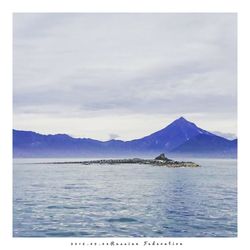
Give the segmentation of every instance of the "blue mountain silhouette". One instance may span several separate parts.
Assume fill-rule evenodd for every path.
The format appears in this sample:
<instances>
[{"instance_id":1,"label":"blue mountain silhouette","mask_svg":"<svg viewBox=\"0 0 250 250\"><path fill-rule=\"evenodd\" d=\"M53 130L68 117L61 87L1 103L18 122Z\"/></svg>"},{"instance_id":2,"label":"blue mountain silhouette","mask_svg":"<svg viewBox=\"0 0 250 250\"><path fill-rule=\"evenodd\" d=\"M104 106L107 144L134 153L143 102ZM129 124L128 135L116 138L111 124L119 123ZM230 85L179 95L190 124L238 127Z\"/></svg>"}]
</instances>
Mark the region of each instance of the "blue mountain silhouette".
<instances>
[{"instance_id":1,"label":"blue mountain silhouette","mask_svg":"<svg viewBox=\"0 0 250 250\"><path fill-rule=\"evenodd\" d=\"M144 155L155 154L163 152L170 154L183 154L193 156L201 156L236 157L237 151L237 140L229 140L209 132L200 128L191 122L182 117L181 117L164 128L154 133L139 139L128 141L115 140L105 141L106 142L85 138L74 138L64 134L48 135L44 135L30 131L13 130L13 151L14 157L74 157L78 156L83 157L97 157L131 155L135 156L140 155Z\"/></svg>"}]
</instances>

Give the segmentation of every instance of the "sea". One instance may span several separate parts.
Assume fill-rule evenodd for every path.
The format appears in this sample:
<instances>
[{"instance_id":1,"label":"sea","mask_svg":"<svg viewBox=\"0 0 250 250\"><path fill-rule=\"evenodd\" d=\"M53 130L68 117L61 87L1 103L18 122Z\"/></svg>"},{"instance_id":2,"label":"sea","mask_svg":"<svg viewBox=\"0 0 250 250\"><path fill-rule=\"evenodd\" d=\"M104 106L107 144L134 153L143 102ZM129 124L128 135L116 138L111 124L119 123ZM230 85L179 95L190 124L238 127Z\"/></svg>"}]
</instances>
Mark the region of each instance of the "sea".
<instances>
[{"instance_id":1,"label":"sea","mask_svg":"<svg viewBox=\"0 0 250 250\"><path fill-rule=\"evenodd\" d=\"M79 161L80 159L14 159L13 170L13 237L20 237L237 237L237 159L188 159L200 164L200 168L171 168L155 166L131 164L109 165L54 164L50 162Z\"/></svg>"}]
</instances>

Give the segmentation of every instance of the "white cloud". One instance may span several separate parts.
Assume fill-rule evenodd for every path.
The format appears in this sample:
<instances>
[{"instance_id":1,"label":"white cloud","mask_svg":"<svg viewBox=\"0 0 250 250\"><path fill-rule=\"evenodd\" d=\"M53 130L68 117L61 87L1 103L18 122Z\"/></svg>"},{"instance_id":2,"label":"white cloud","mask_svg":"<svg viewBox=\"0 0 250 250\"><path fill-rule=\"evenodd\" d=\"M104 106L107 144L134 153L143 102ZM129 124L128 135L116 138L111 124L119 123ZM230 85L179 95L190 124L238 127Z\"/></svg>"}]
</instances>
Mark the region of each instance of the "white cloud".
<instances>
[{"instance_id":1,"label":"white cloud","mask_svg":"<svg viewBox=\"0 0 250 250\"><path fill-rule=\"evenodd\" d=\"M202 114L204 126L210 124L211 129L235 133L236 126L236 14L230 14L14 14L14 127L24 129L27 121L31 130L44 130L44 125L48 131L60 129L67 133L80 134L83 127L100 138L107 138L110 133L116 133L123 138L130 138L135 135L134 128L136 122L142 125L137 131L138 135L151 129L146 121L155 117L156 127L168 120L183 115L194 121ZM110 123L107 128L100 133L97 125L93 125L96 119L100 122L110 116ZM123 116L130 120L126 125L120 124L115 132L112 128L115 120L123 121ZM67 118L67 126L59 125L60 121ZM74 125L75 120L83 118L85 122ZM142 121L132 120L133 116L144 117ZM44 119L40 126L36 121ZM166 117L160 123L159 117Z\"/></svg>"}]
</instances>

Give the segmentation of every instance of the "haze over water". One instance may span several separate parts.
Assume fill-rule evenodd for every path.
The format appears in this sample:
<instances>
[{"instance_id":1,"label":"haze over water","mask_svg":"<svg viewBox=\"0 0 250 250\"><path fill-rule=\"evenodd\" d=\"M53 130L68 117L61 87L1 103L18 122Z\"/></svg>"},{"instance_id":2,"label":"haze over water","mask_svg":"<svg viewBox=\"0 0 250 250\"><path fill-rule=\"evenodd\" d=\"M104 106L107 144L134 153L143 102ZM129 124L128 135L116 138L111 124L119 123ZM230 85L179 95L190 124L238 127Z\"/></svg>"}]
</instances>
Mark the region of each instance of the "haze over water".
<instances>
[{"instance_id":1,"label":"haze over water","mask_svg":"<svg viewBox=\"0 0 250 250\"><path fill-rule=\"evenodd\" d=\"M13 236L18 237L148 237L233 237L237 236L237 177L236 160L200 159L194 161L201 164L202 168L171 168L136 165L109 165L105 166L95 165L88 166L76 165L29 164L36 162L52 161L50 159L14 159L14 219Z\"/></svg>"}]
</instances>

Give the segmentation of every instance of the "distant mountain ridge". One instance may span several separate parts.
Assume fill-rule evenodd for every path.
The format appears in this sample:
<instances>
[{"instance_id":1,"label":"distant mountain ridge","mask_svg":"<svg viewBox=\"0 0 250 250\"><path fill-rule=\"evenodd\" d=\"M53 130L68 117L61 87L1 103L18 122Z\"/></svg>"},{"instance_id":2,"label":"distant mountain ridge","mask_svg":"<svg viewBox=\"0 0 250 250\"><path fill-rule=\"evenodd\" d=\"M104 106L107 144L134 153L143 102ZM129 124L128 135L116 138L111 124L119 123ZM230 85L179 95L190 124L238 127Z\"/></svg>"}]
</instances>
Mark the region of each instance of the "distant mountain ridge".
<instances>
[{"instance_id":1,"label":"distant mountain ridge","mask_svg":"<svg viewBox=\"0 0 250 250\"><path fill-rule=\"evenodd\" d=\"M105 142L87 138L73 138L66 134L44 135L30 131L13 130L13 153L14 157L104 157L128 155L136 156L139 155L151 155L163 152L170 154L177 154L195 156L237 157L237 140L230 140L216 135L200 128L193 123L188 121L185 118L181 117L164 128L156 132L142 138L129 141L113 140L105 141Z\"/></svg>"}]
</instances>

